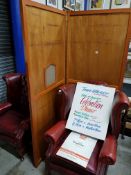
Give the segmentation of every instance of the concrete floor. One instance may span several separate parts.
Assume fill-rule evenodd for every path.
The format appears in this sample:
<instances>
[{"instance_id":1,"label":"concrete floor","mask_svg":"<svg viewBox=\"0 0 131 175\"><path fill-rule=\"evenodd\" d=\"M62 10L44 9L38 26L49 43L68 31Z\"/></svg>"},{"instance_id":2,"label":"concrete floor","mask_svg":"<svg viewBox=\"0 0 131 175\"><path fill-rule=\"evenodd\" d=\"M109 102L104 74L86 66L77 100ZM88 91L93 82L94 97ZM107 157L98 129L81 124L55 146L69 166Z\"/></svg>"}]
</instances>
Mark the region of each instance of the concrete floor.
<instances>
[{"instance_id":1,"label":"concrete floor","mask_svg":"<svg viewBox=\"0 0 131 175\"><path fill-rule=\"evenodd\" d=\"M125 137L125 138L123 141L120 137L118 141L118 147L117 151L118 149L117 156L117 161L115 165L113 166L109 166L109 167L107 175L131 175L131 137Z\"/></svg>"},{"instance_id":2,"label":"concrete floor","mask_svg":"<svg viewBox=\"0 0 131 175\"><path fill-rule=\"evenodd\" d=\"M42 162L36 170L32 164L32 163L27 155L25 155L25 157L24 161L21 161L15 157L11 154L1 148L0 149L0 175L44 175L44 162ZM117 157L117 161L115 165L109 167L107 175L131 175L131 138L129 137L125 137L125 140L121 140L121 138L119 138L118 152ZM55 175L57 174L53 173L51 174Z\"/></svg>"}]
</instances>

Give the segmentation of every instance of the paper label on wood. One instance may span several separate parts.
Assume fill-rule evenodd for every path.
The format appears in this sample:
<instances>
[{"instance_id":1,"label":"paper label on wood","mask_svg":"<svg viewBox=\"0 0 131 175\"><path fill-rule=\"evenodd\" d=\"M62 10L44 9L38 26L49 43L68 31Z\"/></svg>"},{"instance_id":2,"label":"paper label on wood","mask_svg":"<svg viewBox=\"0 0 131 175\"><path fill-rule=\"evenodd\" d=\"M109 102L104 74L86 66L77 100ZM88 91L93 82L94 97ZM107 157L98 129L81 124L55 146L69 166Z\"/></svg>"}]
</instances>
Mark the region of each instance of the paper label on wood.
<instances>
[{"instance_id":1,"label":"paper label on wood","mask_svg":"<svg viewBox=\"0 0 131 175\"><path fill-rule=\"evenodd\" d=\"M112 104L115 92L115 88L107 87L99 85L95 85L83 83L77 83L76 90L74 96L70 113L67 121L66 128L77 132L83 134L96 138L103 140L105 139L109 122L109 119L112 107Z\"/></svg>"},{"instance_id":2,"label":"paper label on wood","mask_svg":"<svg viewBox=\"0 0 131 175\"><path fill-rule=\"evenodd\" d=\"M88 163L92 153L96 144L97 140L87 136L73 132L70 133L70 134L62 145L60 149L58 150L57 155L69 160L70 160L86 168L86 167Z\"/></svg>"}]
</instances>

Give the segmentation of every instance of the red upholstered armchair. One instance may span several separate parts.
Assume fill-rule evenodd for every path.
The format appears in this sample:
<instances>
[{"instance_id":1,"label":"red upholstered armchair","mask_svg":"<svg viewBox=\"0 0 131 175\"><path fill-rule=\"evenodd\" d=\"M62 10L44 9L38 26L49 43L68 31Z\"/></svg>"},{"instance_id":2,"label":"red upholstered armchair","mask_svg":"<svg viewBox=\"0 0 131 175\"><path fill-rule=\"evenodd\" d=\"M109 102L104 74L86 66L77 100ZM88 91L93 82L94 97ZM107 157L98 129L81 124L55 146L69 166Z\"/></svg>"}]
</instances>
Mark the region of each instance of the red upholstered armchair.
<instances>
[{"instance_id":1,"label":"red upholstered armchair","mask_svg":"<svg viewBox=\"0 0 131 175\"><path fill-rule=\"evenodd\" d=\"M25 77L18 73L12 73L4 76L3 79L5 80L7 87L7 102L2 104L0 104L0 143L1 141L3 145L3 142L6 143L7 147L12 146L10 147L14 149L10 149L18 156L23 159L23 156L25 152L25 133L30 130L29 129L30 122L29 121L29 111L27 94ZM15 149L15 153L14 151Z\"/></svg>"},{"instance_id":2,"label":"red upholstered armchair","mask_svg":"<svg viewBox=\"0 0 131 175\"><path fill-rule=\"evenodd\" d=\"M46 172L47 174L51 174L51 170L58 172L63 175L105 175L107 170L108 165L112 165L115 164L116 160L117 144L117 140L119 135L121 122L121 113L123 110L127 110L129 106L129 102L127 97L123 92L119 91L116 92L111 114L109 127L108 130L107 136L105 140L105 141L98 140L90 159L86 168L84 168L81 166L63 158L56 155L56 153L67 136L70 132L69 130L65 128L66 121L71 107L73 97L75 90L76 85L74 84L68 84L59 88L58 92L57 93L56 103L57 117L58 117L60 121L59 121L50 129L44 134L44 138L48 143L49 145L46 154L45 164L46 166Z\"/></svg>"}]
</instances>

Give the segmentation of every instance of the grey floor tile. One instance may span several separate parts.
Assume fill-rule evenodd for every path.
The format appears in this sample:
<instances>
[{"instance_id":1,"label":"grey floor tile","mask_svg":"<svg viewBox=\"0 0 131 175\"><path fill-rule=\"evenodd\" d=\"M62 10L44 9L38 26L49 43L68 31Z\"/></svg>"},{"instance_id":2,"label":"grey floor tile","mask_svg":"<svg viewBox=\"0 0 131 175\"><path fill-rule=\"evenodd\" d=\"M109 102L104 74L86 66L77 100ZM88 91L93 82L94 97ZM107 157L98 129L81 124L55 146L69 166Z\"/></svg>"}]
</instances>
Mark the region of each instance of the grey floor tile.
<instances>
[{"instance_id":1,"label":"grey floor tile","mask_svg":"<svg viewBox=\"0 0 131 175\"><path fill-rule=\"evenodd\" d=\"M4 150L0 148L0 175L44 175L44 163L42 162L39 166L38 168L35 168L32 163L30 159L26 154L24 157L24 161L22 161L19 159L18 159L11 154Z\"/></svg>"},{"instance_id":2,"label":"grey floor tile","mask_svg":"<svg viewBox=\"0 0 131 175\"><path fill-rule=\"evenodd\" d=\"M115 165L111 166L108 168L108 172L107 175L131 175L131 169L129 165L128 166L120 163L116 163Z\"/></svg>"}]
</instances>

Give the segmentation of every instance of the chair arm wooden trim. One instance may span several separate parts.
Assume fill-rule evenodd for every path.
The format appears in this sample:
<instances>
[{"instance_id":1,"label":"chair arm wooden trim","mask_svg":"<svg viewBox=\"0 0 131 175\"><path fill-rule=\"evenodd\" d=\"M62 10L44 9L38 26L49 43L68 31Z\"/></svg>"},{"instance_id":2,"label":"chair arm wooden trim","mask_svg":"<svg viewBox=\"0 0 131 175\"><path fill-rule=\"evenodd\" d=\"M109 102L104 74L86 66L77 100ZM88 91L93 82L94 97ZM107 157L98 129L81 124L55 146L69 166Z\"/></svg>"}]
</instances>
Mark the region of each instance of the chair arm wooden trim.
<instances>
[{"instance_id":1,"label":"chair arm wooden trim","mask_svg":"<svg viewBox=\"0 0 131 175\"><path fill-rule=\"evenodd\" d=\"M0 105L0 115L9 110L12 106L12 104L8 102L5 103L1 104Z\"/></svg>"},{"instance_id":2,"label":"chair arm wooden trim","mask_svg":"<svg viewBox=\"0 0 131 175\"><path fill-rule=\"evenodd\" d=\"M103 163L109 165L111 165L115 164L116 160L117 150L117 142L116 138L112 135L108 135L105 140L102 147L99 157L99 160Z\"/></svg>"}]
</instances>

